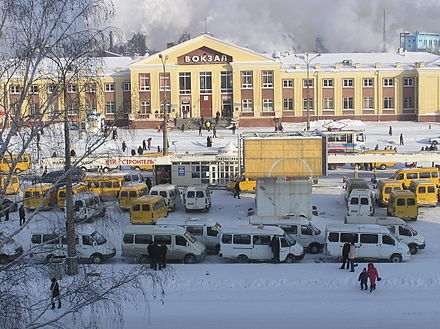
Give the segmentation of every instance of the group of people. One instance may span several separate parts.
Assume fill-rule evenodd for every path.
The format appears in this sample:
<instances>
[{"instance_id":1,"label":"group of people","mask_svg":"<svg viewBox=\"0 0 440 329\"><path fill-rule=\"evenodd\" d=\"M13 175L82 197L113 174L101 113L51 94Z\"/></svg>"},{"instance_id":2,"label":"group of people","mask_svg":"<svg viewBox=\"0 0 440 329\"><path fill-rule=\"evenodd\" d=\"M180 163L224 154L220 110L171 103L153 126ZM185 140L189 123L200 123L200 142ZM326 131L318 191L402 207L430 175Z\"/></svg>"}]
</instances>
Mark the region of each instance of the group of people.
<instances>
[{"instance_id":1,"label":"group of people","mask_svg":"<svg viewBox=\"0 0 440 329\"><path fill-rule=\"evenodd\" d=\"M144 151L149 150L151 150L151 145L152 139L151 137L146 140L144 140L142 141L142 145L139 146L137 150L138 155L142 155ZM125 141L123 141L121 147L123 152L125 152L127 149L127 145ZM131 155L134 156L136 155L136 151L135 149L131 149ZM158 145L158 149L157 152L160 152L160 148Z\"/></svg>"},{"instance_id":2,"label":"group of people","mask_svg":"<svg viewBox=\"0 0 440 329\"><path fill-rule=\"evenodd\" d=\"M150 262L150 268L154 270L160 270L166 267L166 261L167 247L165 243L158 244L154 241L151 241L147 248Z\"/></svg>"},{"instance_id":3,"label":"group of people","mask_svg":"<svg viewBox=\"0 0 440 329\"><path fill-rule=\"evenodd\" d=\"M24 225L26 221L26 214L23 203L19 208L18 210L19 216L19 222L20 226ZM5 205L6 208L0 212L0 223L3 216L5 216L4 222L5 221L9 221L10 219L10 205L8 204Z\"/></svg>"},{"instance_id":4,"label":"group of people","mask_svg":"<svg viewBox=\"0 0 440 329\"><path fill-rule=\"evenodd\" d=\"M373 263L368 263L368 269L365 267L358 277L358 281L360 282L361 290L367 291L368 287L367 282L370 281L370 289L369 287L370 292L376 289L376 281L380 281L381 279L378 274L378 272ZM354 242L348 243L350 242L345 242L342 251L342 264L340 269L345 269L345 267L351 271L349 272L355 272L355 267L358 265L355 263L356 255L356 247Z\"/></svg>"},{"instance_id":5,"label":"group of people","mask_svg":"<svg viewBox=\"0 0 440 329\"><path fill-rule=\"evenodd\" d=\"M421 151L437 151L438 149L438 148L436 144L436 143L433 142L428 148L428 146L424 147L421 148Z\"/></svg>"}]
</instances>

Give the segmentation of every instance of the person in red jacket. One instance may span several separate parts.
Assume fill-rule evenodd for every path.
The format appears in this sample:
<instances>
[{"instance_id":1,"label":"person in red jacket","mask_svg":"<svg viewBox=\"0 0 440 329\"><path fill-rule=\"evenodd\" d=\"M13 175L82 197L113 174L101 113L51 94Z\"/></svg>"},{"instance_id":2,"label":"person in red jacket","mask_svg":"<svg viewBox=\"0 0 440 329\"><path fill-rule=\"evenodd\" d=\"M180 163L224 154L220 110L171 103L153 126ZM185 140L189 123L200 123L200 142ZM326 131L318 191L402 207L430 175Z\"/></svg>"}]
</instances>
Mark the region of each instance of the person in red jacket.
<instances>
[{"instance_id":1,"label":"person in red jacket","mask_svg":"<svg viewBox=\"0 0 440 329\"><path fill-rule=\"evenodd\" d=\"M373 263L369 263L368 265L368 269L367 271L370 282L370 292L371 292L376 289L376 280L380 281L380 278L378 274L377 270L374 266Z\"/></svg>"}]
</instances>

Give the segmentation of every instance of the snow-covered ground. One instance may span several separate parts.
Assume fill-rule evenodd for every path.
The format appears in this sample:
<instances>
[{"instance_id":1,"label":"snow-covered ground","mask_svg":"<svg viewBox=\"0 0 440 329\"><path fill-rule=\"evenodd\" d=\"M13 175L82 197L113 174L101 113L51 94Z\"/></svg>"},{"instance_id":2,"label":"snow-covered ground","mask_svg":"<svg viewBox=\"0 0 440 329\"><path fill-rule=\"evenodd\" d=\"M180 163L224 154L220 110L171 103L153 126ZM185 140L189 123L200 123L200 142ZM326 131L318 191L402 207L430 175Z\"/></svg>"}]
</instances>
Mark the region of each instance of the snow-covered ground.
<instances>
[{"instance_id":1,"label":"snow-covered ground","mask_svg":"<svg viewBox=\"0 0 440 329\"><path fill-rule=\"evenodd\" d=\"M172 264L173 278L166 281L164 305L159 299L153 299L143 313L130 304L125 306L125 329L148 328L296 328L392 328L409 327L428 329L440 328L440 238L440 211L436 208L422 208L418 221L409 224L427 239L426 249L411 257L410 261L401 264L377 263L379 273L383 280L379 282L377 290L371 294L360 290L357 280L360 271L365 264L360 263L354 274L340 269L336 259L320 255L307 254L303 260L295 264L234 264L213 255L208 256L201 264L192 265ZM347 120L347 128L365 129L367 137L367 146L373 149L377 143L381 148L388 145L397 146L398 151L419 151L423 145L427 147L429 138L440 136L440 124L405 122L366 123ZM313 218L314 223L322 229L329 223L342 223L346 210L342 192L342 176L352 176L354 171L348 168L330 171L328 176L319 179L319 184L313 188L313 204L318 207L319 215ZM222 224L247 224L247 209L254 206L253 194L243 194L240 200L233 198L229 192L217 190L213 194L213 206L208 215ZM108 203L106 218L86 225L94 227L103 233L114 243L118 250L118 255L107 264L96 266L97 270L108 271L133 265L133 261L120 258L121 228L129 222L127 213L121 213L116 204ZM206 151L206 130L201 138L196 131L170 131L170 152ZM124 139L130 148L137 148L145 138L153 137L153 148L162 143L161 135L153 130L142 130L130 131L120 130L118 140L108 142L105 149L119 150ZM28 249L31 230L40 225L55 225L63 220L60 210L40 213L35 221L16 238L24 247ZM237 138L228 129L216 132L219 138L213 140L213 150L223 147L230 141L237 144ZM13 231L18 225L18 215L14 213L10 224L0 223L0 230ZM49 145L45 150L50 156L54 142L49 132L42 136L42 143ZM305 124L285 124L285 130L304 130ZM389 177L395 169L377 173L380 177ZM188 216L183 210L178 210L169 217ZM398 146L400 133L404 136L405 146ZM372 172L361 172L361 177L371 178ZM322 126L325 122L312 122L312 128ZM393 128L393 136L387 135L390 124ZM377 215L386 215L383 208L378 210ZM76 141L76 149L81 150L81 143ZM326 262L315 263L320 256ZM260 132L272 129L259 128Z\"/></svg>"}]
</instances>

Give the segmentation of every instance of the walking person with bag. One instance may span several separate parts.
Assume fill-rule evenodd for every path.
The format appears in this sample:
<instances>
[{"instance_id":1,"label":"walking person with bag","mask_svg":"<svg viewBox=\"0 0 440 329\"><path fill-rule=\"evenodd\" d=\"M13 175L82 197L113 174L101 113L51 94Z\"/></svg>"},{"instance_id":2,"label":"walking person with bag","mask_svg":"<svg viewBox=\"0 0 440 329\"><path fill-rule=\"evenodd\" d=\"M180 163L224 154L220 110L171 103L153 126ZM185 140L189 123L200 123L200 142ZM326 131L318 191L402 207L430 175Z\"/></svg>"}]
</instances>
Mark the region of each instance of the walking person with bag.
<instances>
[{"instance_id":1,"label":"walking person with bag","mask_svg":"<svg viewBox=\"0 0 440 329\"><path fill-rule=\"evenodd\" d=\"M344 269L346 264L347 269L349 269L349 263L348 256L350 249L350 244L349 242L345 242L345 243L342 250L342 264L340 268L340 269Z\"/></svg>"},{"instance_id":2,"label":"walking person with bag","mask_svg":"<svg viewBox=\"0 0 440 329\"><path fill-rule=\"evenodd\" d=\"M272 261L273 259L273 263L279 263L280 246L278 237L274 236L270 242L269 246L270 246L273 256Z\"/></svg>"},{"instance_id":3,"label":"walking person with bag","mask_svg":"<svg viewBox=\"0 0 440 329\"><path fill-rule=\"evenodd\" d=\"M375 268L373 263L368 263L368 270L367 270L369 281L370 279L370 293L374 290L376 289L376 281L381 281L381 278L379 277L377 269Z\"/></svg>"},{"instance_id":4,"label":"walking person with bag","mask_svg":"<svg viewBox=\"0 0 440 329\"><path fill-rule=\"evenodd\" d=\"M351 269L350 272L354 272L354 267L358 265L355 265L356 251L356 247L354 243L355 242L351 242L350 248L349 251L348 258L350 265Z\"/></svg>"},{"instance_id":5,"label":"walking person with bag","mask_svg":"<svg viewBox=\"0 0 440 329\"><path fill-rule=\"evenodd\" d=\"M58 308L62 308L61 307L60 290L59 285L55 277L50 280L52 281L50 289L51 291L51 299L52 309L55 309L55 302L58 301Z\"/></svg>"}]
</instances>

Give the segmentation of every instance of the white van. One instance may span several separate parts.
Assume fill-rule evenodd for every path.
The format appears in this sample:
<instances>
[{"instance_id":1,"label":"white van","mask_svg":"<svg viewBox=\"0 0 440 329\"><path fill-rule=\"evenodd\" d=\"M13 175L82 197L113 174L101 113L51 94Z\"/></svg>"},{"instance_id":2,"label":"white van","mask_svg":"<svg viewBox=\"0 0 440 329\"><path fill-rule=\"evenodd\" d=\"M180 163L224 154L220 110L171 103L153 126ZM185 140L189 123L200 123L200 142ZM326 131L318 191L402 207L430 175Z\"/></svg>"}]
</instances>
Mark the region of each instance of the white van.
<instances>
[{"instance_id":1,"label":"white van","mask_svg":"<svg viewBox=\"0 0 440 329\"><path fill-rule=\"evenodd\" d=\"M256 261L270 261L273 257L270 245L271 240L275 236L279 237L280 251L279 260L287 263L291 263L304 258L304 251L302 246L286 234L281 228L273 226L253 225L222 227L220 245L220 256L226 258L235 260L239 263L246 263L251 260Z\"/></svg>"},{"instance_id":2,"label":"white van","mask_svg":"<svg viewBox=\"0 0 440 329\"><path fill-rule=\"evenodd\" d=\"M211 200L210 191L208 187L204 185L198 186L189 186L184 189L183 196L185 211L194 210L200 210L209 211L211 204Z\"/></svg>"},{"instance_id":3,"label":"white van","mask_svg":"<svg viewBox=\"0 0 440 329\"><path fill-rule=\"evenodd\" d=\"M97 193L91 192L84 192L73 195L74 213L75 221L78 222L88 221L99 217L103 217L105 214L105 208L103 203L100 197Z\"/></svg>"},{"instance_id":4,"label":"white van","mask_svg":"<svg viewBox=\"0 0 440 329\"><path fill-rule=\"evenodd\" d=\"M375 211L374 202L374 197L372 191L369 189L353 189L350 194L347 200L347 215L373 215Z\"/></svg>"},{"instance_id":5,"label":"white van","mask_svg":"<svg viewBox=\"0 0 440 329\"><path fill-rule=\"evenodd\" d=\"M403 220L401 218L384 216L379 217L365 216L346 216L345 221L346 224L374 224L381 225L387 227L390 231L398 240L407 244L409 248L412 255L416 254L419 249L424 249L426 245L425 238L416 231Z\"/></svg>"},{"instance_id":6,"label":"white van","mask_svg":"<svg viewBox=\"0 0 440 329\"><path fill-rule=\"evenodd\" d=\"M208 249L218 254L220 243L220 236L221 226L218 222L213 219L207 218L161 218L155 223L158 225L172 225L181 226L194 236L197 240L203 243L206 247Z\"/></svg>"},{"instance_id":7,"label":"white van","mask_svg":"<svg viewBox=\"0 0 440 329\"><path fill-rule=\"evenodd\" d=\"M407 245L397 240L386 227L378 225L368 224L361 225L351 224L340 224L338 225L327 225L326 230L326 241L325 254L332 256L341 257L343 246L345 242L354 242L356 246L356 258L363 259L384 259L389 260L394 263L409 260L411 254Z\"/></svg>"},{"instance_id":8,"label":"white van","mask_svg":"<svg viewBox=\"0 0 440 329\"><path fill-rule=\"evenodd\" d=\"M150 190L149 195L159 195L163 197L164 198L169 210L174 211L181 206L181 202L180 193L176 185L170 184L160 184L153 186Z\"/></svg>"},{"instance_id":9,"label":"white van","mask_svg":"<svg viewBox=\"0 0 440 329\"><path fill-rule=\"evenodd\" d=\"M84 233L76 232L76 250L77 256L81 259L86 259L95 264L100 264L105 260L114 257L116 254L116 248L100 233L96 231L90 233ZM33 232L31 236L31 255L49 262L53 259L67 257L67 239L65 233L61 234L53 231L40 231L38 232Z\"/></svg>"},{"instance_id":10,"label":"white van","mask_svg":"<svg viewBox=\"0 0 440 329\"><path fill-rule=\"evenodd\" d=\"M325 238L324 233L303 216L281 216L277 217L255 216L250 216L249 223L254 225L277 226L283 229L290 237L314 254L319 253L324 248L325 242Z\"/></svg>"},{"instance_id":11,"label":"white van","mask_svg":"<svg viewBox=\"0 0 440 329\"><path fill-rule=\"evenodd\" d=\"M23 254L23 248L15 242L15 240L4 232L0 232L0 244L4 244L0 247L0 264L6 264L9 262L11 262L19 257Z\"/></svg>"},{"instance_id":12,"label":"white van","mask_svg":"<svg viewBox=\"0 0 440 329\"><path fill-rule=\"evenodd\" d=\"M167 247L167 254L166 258L172 260L182 260L186 264L193 264L204 259L206 252L206 247L183 228L179 226L149 225L129 225L124 227L123 232L122 256L127 257L134 257L138 263L149 263L147 246L153 241L159 244L166 243Z\"/></svg>"}]
</instances>

